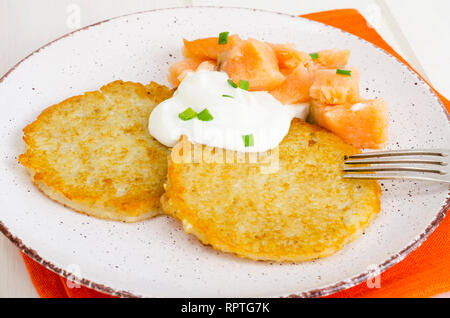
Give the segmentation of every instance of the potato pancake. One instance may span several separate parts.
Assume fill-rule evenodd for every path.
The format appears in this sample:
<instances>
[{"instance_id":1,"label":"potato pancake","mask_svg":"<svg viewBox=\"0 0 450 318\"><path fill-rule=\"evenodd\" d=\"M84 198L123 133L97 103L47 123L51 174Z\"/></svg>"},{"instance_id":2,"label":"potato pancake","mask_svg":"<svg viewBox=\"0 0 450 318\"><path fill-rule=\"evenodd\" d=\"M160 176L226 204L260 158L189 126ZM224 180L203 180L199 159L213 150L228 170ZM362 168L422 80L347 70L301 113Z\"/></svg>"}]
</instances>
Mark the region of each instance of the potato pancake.
<instances>
[{"instance_id":1,"label":"potato pancake","mask_svg":"<svg viewBox=\"0 0 450 318\"><path fill-rule=\"evenodd\" d=\"M52 199L77 211L99 218L129 222L139 221L160 214L160 197L164 191L163 184L167 174L167 161L168 149L153 138L148 132L148 119L151 112L158 103L172 96L173 91L164 86L153 83L146 86L131 82L115 81L104 86L98 91L87 92L83 95L70 98L43 111L34 122L24 128L24 140L27 146L25 154L20 155L19 160L30 172L32 180L41 191Z\"/></svg>"},{"instance_id":2,"label":"potato pancake","mask_svg":"<svg viewBox=\"0 0 450 318\"><path fill-rule=\"evenodd\" d=\"M169 163L166 191L161 199L163 211L181 221L186 232L194 234L203 243L225 252L232 252L239 256L257 260L284 261L305 261L330 255L341 249L344 245L359 236L380 210L381 189L377 181L343 179L342 167L345 155L359 153L358 149L346 144L337 136L317 126L310 125L294 118L289 132L279 146L277 168L270 173L263 172L261 162L230 163L206 160L174 160L173 153ZM184 137L173 150L185 155L185 151L193 145ZM209 153L221 156L219 149L207 149ZM237 157L240 153L233 152Z\"/></svg>"}]
</instances>

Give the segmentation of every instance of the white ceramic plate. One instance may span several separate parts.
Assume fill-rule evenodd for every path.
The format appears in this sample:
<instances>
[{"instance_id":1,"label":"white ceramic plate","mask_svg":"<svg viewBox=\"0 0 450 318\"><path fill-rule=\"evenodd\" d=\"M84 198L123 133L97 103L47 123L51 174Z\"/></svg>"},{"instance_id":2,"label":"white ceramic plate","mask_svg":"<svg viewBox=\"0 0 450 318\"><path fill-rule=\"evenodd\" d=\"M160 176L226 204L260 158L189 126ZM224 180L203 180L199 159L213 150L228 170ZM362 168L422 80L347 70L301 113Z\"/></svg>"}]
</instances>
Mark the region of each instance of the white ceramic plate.
<instances>
[{"instance_id":1,"label":"white ceramic plate","mask_svg":"<svg viewBox=\"0 0 450 318\"><path fill-rule=\"evenodd\" d=\"M164 216L136 224L107 222L76 213L48 199L33 186L23 167L17 163L17 156L24 151L21 129L33 120L43 109L68 97L99 88L103 84L119 79L147 83L153 80L165 84L169 65L181 58L182 37L192 39L215 35L225 31L272 42L294 42L298 48L310 52L328 48L348 48L352 52L349 64L360 68L362 74L361 91L365 98L384 97L389 104L391 117L388 149L450 146L450 134L448 116L438 98L418 76L395 58L365 41L337 29L301 18L268 12L234 8L179 8L145 12L112 19L64 36L31 54L0 80L0 181L0 229L26 253L49 268L63 275L74 274L86 286L121 296L225 297L298 296L320 296L352 286L398 262L423 241L443 217L449 205L448 186L436 183L404 181L383 182L382 211L364 235L331 257L301 264L283 264L256 262L221 253L203 245L194 237L185 234L176 220Z\"/></svg>"}]
</instances>

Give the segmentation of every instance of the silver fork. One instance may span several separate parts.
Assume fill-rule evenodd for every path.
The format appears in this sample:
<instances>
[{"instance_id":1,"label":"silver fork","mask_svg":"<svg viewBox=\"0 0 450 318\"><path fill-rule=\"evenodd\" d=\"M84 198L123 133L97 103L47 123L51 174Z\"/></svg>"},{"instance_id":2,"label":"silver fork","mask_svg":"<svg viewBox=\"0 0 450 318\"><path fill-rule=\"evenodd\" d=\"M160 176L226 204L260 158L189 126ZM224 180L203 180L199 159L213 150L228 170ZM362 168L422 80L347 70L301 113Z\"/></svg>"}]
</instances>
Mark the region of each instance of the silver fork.
<instances>
[{"instance_id":1,"label":"silver fork","mask_svg":"<svg viewBox=\"0 0 450 318\"><path fill-rule=\"evenodd\" d=\"M345 157L344 168L344 178L361 179L407 179L433 181L450 183L450 149L417 149L413 150L376 151L350 155Z\"/></svg>"}]
</instances>

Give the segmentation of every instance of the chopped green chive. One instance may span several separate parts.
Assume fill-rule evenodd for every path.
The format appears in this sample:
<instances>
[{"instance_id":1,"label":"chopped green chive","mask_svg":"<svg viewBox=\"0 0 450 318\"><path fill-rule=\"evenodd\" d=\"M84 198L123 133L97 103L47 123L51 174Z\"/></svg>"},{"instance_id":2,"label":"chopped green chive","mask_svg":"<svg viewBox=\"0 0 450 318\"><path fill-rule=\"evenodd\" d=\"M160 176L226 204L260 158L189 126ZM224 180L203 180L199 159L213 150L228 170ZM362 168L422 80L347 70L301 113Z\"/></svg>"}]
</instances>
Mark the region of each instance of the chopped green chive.
<instances>
[{"instance_id":1,"label":"chopped green chive","mask_svg":"<svg viewBox=\"0 0 450 318\"><path fill-rule=\"evenodd\" d=\"M228 36L229 32L221 32L219 35L218 43L219 45L223 45L228 43Z\"/></svg>"},{"instance_id":2,"label":"chopped green chive","mask_svg":"<svg viewBox=\"0 0 450 318\"><path fill-rule=\"evenodd\" d=\"M227 80L227 81L232 87L237 88L238 87L236 83L235 83L230 79Z\"/></svg>"},{"instance_id":3,"label":"chopped green chive","mask_svg":"<svg viewBox=\"0 0 450 318\"><path fill-rule=\"evenodd\" d=\"M221 96L224 97L235 98L233 96L224 94Z\"/></svg>"},{"instance_id":4,"label":"chopped green chive","mask_svg":"<svg viewBox=\"0 0 450 318\"><path fill-rule=\"evenodd\" d=\"M181 120L185 121L190 120L196 117L197 115L197 114L193 109L189 107L184 111L183 112L178 114L178 116Z\"/></svg>"},{"instance_id":5,"label":"chopped green chive","mask_svg":"<svg viewBox=\"0 0 450 318\"><path fill-rule=\"evenodd\" d=\"M210 121L214 119L212 115L209 112L207 108L206 108L199 113L198 113L197 117L199 120L206 121Z\"/></svg>"},{"instance_id":6,"label":"chopped green chive","mask_svg":"<svg viewBox=\"0 0 450 318\"><path fill-rule=\"evenodd\" d=\"M249 147L254 146L254 141L253 134L249 134L251 135L244 135L242 136L244 144L245 147Z\"/></svg>"},{"instance_id":7,"label":"chopped green chive","mask_svg":"<svg viewBox=\"0 0 450 318\"><path fill-rule=\"evenodd\" d=\"M249 87L249 81L243 80L239 80L239 88L243 89L244 90L248 91Z\"/></svg>"},{"instance_id":8,"label":"chopped green chive","mask_svg":"<svg viewBox=\"0 0 450 318\"><path fill-rule=\"evenodd\" d=\"M316 59L319 58L319 53L312 53L308 54L310 55L312 59Z\"/></svg>"},{"instance_id":9,"label":"chopped green chive","mask_svg":"<svg viewBox=\"0 0 450 318\"><path fill-rule=\"evenodd\" d=\"M344 75L349 76L351 76L351 70L347 70L337 69L336 72L336 74Z\"/></svg>"}]
</instances>

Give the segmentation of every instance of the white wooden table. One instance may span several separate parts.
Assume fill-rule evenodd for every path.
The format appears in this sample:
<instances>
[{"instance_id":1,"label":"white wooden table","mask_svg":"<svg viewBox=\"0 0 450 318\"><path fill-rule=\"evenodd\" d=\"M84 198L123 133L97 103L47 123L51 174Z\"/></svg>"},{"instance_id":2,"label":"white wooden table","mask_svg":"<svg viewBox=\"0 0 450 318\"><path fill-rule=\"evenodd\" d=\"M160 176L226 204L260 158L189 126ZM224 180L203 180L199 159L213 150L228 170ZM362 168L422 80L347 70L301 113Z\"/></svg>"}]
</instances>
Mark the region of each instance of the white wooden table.
<instances>
[{"instance_id":1,"label":"white wooden table","mask_svg":"<svg viewBox=\"0 0 450 318\"><path fill-rule=\"evenodd\" d=\"M450 82L446 77L450 72L450 64L448 60L450 48L450 22L447 16L450 11L450 0L433 0L427 1L415 0L300 0L134 0L0 0L0 76L5 73L22 58L46 43L76 28L91 24L112 17L134 12L167 7L214 5L258 8L298 15L311 12L341 8L357 8L392 47L398 52L445 96L450 99ZM0 297L39 297L33 287L18 251L7 239L0 235ZM77 10L79 10L79 20L75 19ZM450 292L439 296L450 297Z\"/></svg>"}]
</instances>

